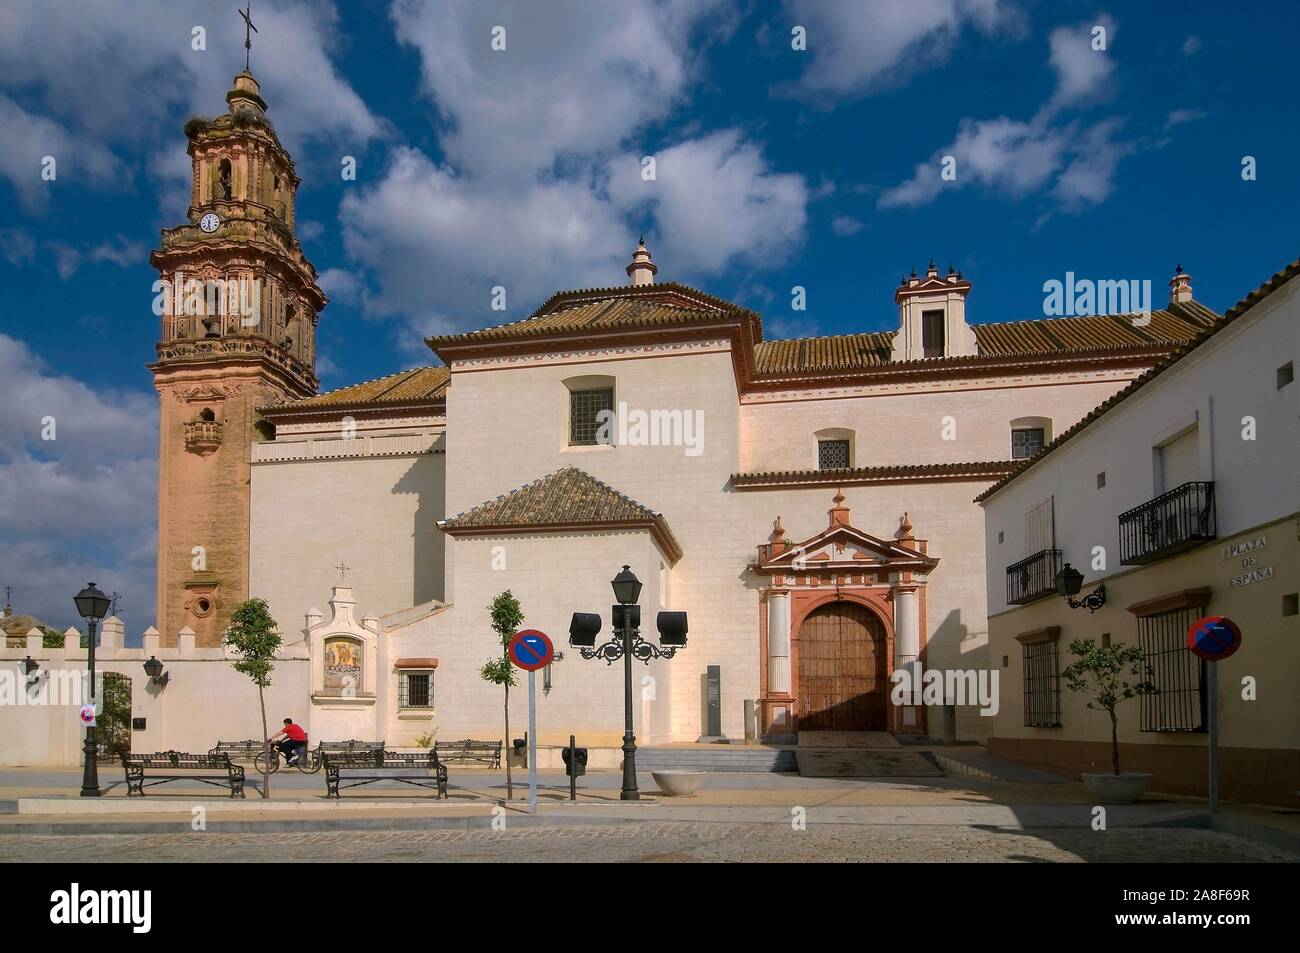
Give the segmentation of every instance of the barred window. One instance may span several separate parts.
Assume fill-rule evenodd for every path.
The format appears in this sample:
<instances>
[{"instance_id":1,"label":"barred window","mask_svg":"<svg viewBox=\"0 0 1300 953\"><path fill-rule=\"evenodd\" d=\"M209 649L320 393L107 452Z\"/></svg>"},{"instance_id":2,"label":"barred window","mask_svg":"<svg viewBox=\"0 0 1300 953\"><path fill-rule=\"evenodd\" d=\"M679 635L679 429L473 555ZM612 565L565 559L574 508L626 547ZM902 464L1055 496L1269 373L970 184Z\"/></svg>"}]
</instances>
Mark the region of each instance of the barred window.
<instances>
[{"instance_id":1,"label":"barred window","mask_svg":"<svg viewBox=\"0 0 1300 953\"><path fill-rule=\"evenodd\" d=\"M1044 445L1044 428L1039 428L1012 429L1012 459L1026 459L1035 455Z\"/></svg>"},{"instance_id":2,"label":"barred window","mask_svg":"<svg viewBox=\"0 0 1300 953\"><path fill-rule=\"evenodd\" d=\"M602 411L613 411L613 388L595 388L570 391L570 445L595 445L601 422L599 415Z\"/></svg>"},{"instance_id":3,"label":"barred window","mask_svg":"<svg viewBox=\"0 0 1300 953\"><path fill-rule=\"evenodd\" d=\"M818 468L823 470L832 469L846 469L851 466L848 440L818 440Z\"/></svg>"},{"instance_id":4,"label":"barred window","mask_svg":"<svg viewBox=\"0 0 1300 953\"><path fill-rule=\"evenodd\" d=\"M398 706L402 708L433 708L433 671L401 671L399 675Z\"/></svg>"},{"instance_id":5,"label":"barred window","mask_svg":"<svg viewBox=\"0 0 1300 953\"><path fill-rule=\"evenodd\" d=\"M1138 618L1139 644L1151 669L1150 678L1158 692L1142 696L1142 731L1200 731L1206 727L1205 663L1186 648L1186 634L1190 625L1201 615L1198 607L1190 606Z\"/></svg>"},{"instance_id":6,"label":"barred window","mask_svg":"<svg viewBox=\"0 0 1300 953\"><path fill-rule=\"evenodd\" d=\"M1057 639L1041 640L1022 644L1023 654L1024 704L1024 725L1028 727L1057 727L1061 725L1058 649Z\"/></svg>"}]
</instances>

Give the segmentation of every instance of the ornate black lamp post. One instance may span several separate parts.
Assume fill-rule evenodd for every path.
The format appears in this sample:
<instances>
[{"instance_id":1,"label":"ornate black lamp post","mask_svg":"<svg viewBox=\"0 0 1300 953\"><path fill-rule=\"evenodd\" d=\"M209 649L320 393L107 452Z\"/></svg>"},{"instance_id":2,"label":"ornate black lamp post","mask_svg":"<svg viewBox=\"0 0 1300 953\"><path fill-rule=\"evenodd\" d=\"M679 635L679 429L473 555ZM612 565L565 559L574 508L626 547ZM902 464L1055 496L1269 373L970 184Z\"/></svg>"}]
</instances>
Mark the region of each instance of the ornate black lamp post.
<instances>
[{"instance_id":1,"label":"ornate black lamp post","mask_svg":"<svg viewBox=\"0 0 1300 953\"><path fill-rule=\"evenodd\" d=\"M573 613L570 630L570 645L579 649L583 658L588 660L598 658L611 665L621 657L624 661L625 695L625 730L623 748L623 784L620 797L624 800L639 800L636 777L635 758L636 747L633 726L633 696L632 659L636 658L646 664L657 658L671 659L686 644L687 613L677 611L658 612L657 623L662 648L640 638L640 607L636 604L643 585L625 564L622 569L611 582L617 602L612 608L613 638L598 647L594 643L602 622L596 613Z\"/></svg>"},{"instance_id":2,"label":"ornate black lamp post","mask_svg":"<svg viewBox=\"0 0 1300 953\"><path fill-rule=\"evenodd\" d=\"M107 614L111 600L91 582L73 598L78 612L88 625L88 666L90 701L94 705L95 695L95 657L97 624ZM97 777L97 747L95 726L91 725L87 729L84 745L84 771L81 797L97 797L101 795Z\"/></svg>"},{"instance_id":3,"label":"ornate black lamp post","mask_svg":"<svg viewBox=\"0 0 1300 953\"><path fill-rule=\"evenodd\" d=\"M1069 563L1065 563L1062 569L1055 578L1055 585L1057 593L1065 597L1069 606L1073 609L1087 607L1091 613L1105 605L1105 589L1104 584L1100 584L1088 595L1081 600L1076 601L1073 597L1080 592L1083 580L1083 574L1072 567Z\"/></svg>"}]
</instances>

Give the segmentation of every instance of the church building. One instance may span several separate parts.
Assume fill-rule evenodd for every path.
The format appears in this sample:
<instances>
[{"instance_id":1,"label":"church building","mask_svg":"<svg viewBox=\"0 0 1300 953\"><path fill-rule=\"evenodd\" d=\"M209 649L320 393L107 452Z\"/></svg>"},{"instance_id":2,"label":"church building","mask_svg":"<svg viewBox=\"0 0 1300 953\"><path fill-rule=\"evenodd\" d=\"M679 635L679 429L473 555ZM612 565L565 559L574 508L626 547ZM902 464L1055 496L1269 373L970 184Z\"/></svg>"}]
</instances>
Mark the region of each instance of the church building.
<instances>
[{"instance_id":1,"label":"church building","mask_svg":"<svg viewBox=\"0 0 1300 953\"><path fill-rule=\"evenodd\" d=\"M643 742L693 741L706 733L707 671L718 667L722 735L743 737L745 702L754 702L760 737L791 740L801 730L874 731L981 739L992 727L973 704L944 709L890 704L890 673L903 666L970 671L989 668L984 514L973 499L1220 317L1193 299L1190 278L1178 269L1165 307L1143 313L973 323L972 281L933 262L892 289L895 318L882 322L885 291L865 297L861 323L889 330L781 340L767 338L760 313L671 279L672 262L655 262L644 240L608 287L557 291L521 321L428 339L429 365L318 394L313 337L328 303L295 235L296 173L271 124L255 77L241 72L227 96L228 114L186 125L194 176L188 221L166 231L151 260L170 288L153 373L161 404L157 623L164 648L188 628L198 649L218 647L231 610L250 595L267 599L289 651L311 660L295 710L314 738L371 737L409 745L419 736L501 738L502 693L478 674L498 651L487 605L506 589L521 601L526 625L548 633L563 656L549 667L538 707L539 739L610 745L622 733L622 673L566 646L572 613L600 612L609 638L610 579L627 564L641 581L644 636L653 639L657 610L686 610L689 644L672 658L641 666L637 734ZM512 725L524 723L524 692L512 693ZM186 295L192 278L205 290L196 310Z\"/></svg>"}]
</instances>

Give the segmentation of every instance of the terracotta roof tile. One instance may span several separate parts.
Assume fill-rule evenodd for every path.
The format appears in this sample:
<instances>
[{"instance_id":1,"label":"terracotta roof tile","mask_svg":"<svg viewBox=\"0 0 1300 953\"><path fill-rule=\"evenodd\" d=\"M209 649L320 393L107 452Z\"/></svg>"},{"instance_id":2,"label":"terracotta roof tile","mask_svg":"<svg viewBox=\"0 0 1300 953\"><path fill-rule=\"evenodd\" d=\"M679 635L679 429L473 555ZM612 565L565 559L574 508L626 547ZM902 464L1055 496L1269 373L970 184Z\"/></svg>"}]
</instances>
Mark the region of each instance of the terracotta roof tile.
<instances>
[{"instance_id":1,"label":"terracotta roof tile","mask_svg":"<svg viewBox=\"0 0 1300 953\"><path fill-rule=\"evenodd\" d=\"M443 365L416 368L342 388L315 396L261 409L265 413L308 411L358 406L378 406L426 403L444 399L449 377L449 369Z\"/></svg>"},{"instance_id":2,"label":"terracotta roof tile","mask_svg":"<svg viewBox=\"0 0 1300 953\"><path fill-rule=\"evenodd\" d=\"M732 485L737 489L765 489L803 485L823 485L846 486L859 484L948 480L996 480L1017 468L1016 461L986 461L930 464L909 464L837 469L816 469L739 473L731 475Z\"/></svg>"},{"instance_id":3,"label":"terracotta roof tile","mask_svg":"<svg viewBox=\"0 0 1300 953\"><path fill-rule=\"evenodd\" d=\"M662 515L621 493L577 467L566 467L443 521L440 526L451 534L491 529L514 530L545 529L550 527L640 525L657 529L668 552L675 559L680 558L681 549Z\"/></svg>"}]
</instances>

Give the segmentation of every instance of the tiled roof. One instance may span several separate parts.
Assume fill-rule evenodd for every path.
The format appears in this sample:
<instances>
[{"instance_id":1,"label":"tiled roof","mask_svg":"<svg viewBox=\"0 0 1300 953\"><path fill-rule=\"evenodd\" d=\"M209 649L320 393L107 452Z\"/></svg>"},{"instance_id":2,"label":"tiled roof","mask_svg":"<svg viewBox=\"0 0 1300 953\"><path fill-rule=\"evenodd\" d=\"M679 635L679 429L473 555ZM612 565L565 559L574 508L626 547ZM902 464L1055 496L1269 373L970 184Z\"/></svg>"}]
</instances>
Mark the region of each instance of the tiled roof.
<instances>
[{"instance_id":1,"label":"tiled roof","mask_svg":"<svg viewBox=\"0 0 1300 953\"><path fill-rule=\"evenodd\" d=\"M1151 312L1149 323L1138 324L1138 314L1039 319L1006 323L972 324L980 357L1026 356L1032 355L1106 350L1139 349L1175 345L1191 340L1219 316L1195 302L1171 305L1169 309ZM878 368L890 365L893 331L885 331L825 337L764 341L755 346L756 375L784 375Z\"/></svg>"},{"instance_id":2,"label":"tiled roof","mask_svg":"<svg viewBox=\"0 0 1300 953\"><path fill-rule=\"evenodd\" d=\"M722 314L740 315L757 322L757 315L737 306L681 285L668 283L651 286L626 286L565 292L553 296L532 315L520 321L474 331L426 338L426 343L433 349L448 345L530 338L554 334L629 329L642 329L714 321Z\"/></svg>"},{"instance_id":3,"label":"tiled roof","mask_svg":"<svg viewBox=\"0 0 1300 953\"><path fill-rule=\"evenodd\" d=\"M359 406L409 405L444 400L450 372L446 366L429 366L409 370L342 388L315 396L261 409L265 413L309 411Z\"/></svg>"},{"instance_id":4,"label":"tiled roof","mask_svg":"<svg viewBox=\"0 0 1300 953\"><path fill-rule=\"evenodd\" d=\"M1300 258L1279 271L1225 312L1223 316L1208 323L1192 338L1178 346L1174 353L1135 379L1127 386L1099 405L1074 425L1062 433L1031 458L1018 464L1015 469L975 498L975 502L983 502L1117 405L1122 402L1249 310L1254 305L1300 274ZM1198 309L1212 315L1213 313L1197 305Z\"/></svg>"},{"instance_id":5,"label":"tiled roof","mask_svg":"<svg viewBox=\"0 0 1300 953\"><path fill-rule=\"evenodd\" d=\"M985 462L926 464L910 464L855 468L819 469L742 473L731 475L732 485L737 489L764 489L802 485L846 486L859 484L951 480L996 480L1017 468L1015 461L989 461Z\"/></svg>"},{"instance_id":6,"label":"tiled roof","mask_svg":"<svg viewBox=\"0 0 1300 953\"><path fill-rule=\"evenodd\" d=\"M617 525L644 526L657 530L667 552L675 559L680 558L681 549L662 515L628 497L576 467L566 467L441 522L440 527L452 534L492 529L537 530L558 527L586 526L595 527Z\"/></svg>"}]
</instances>

